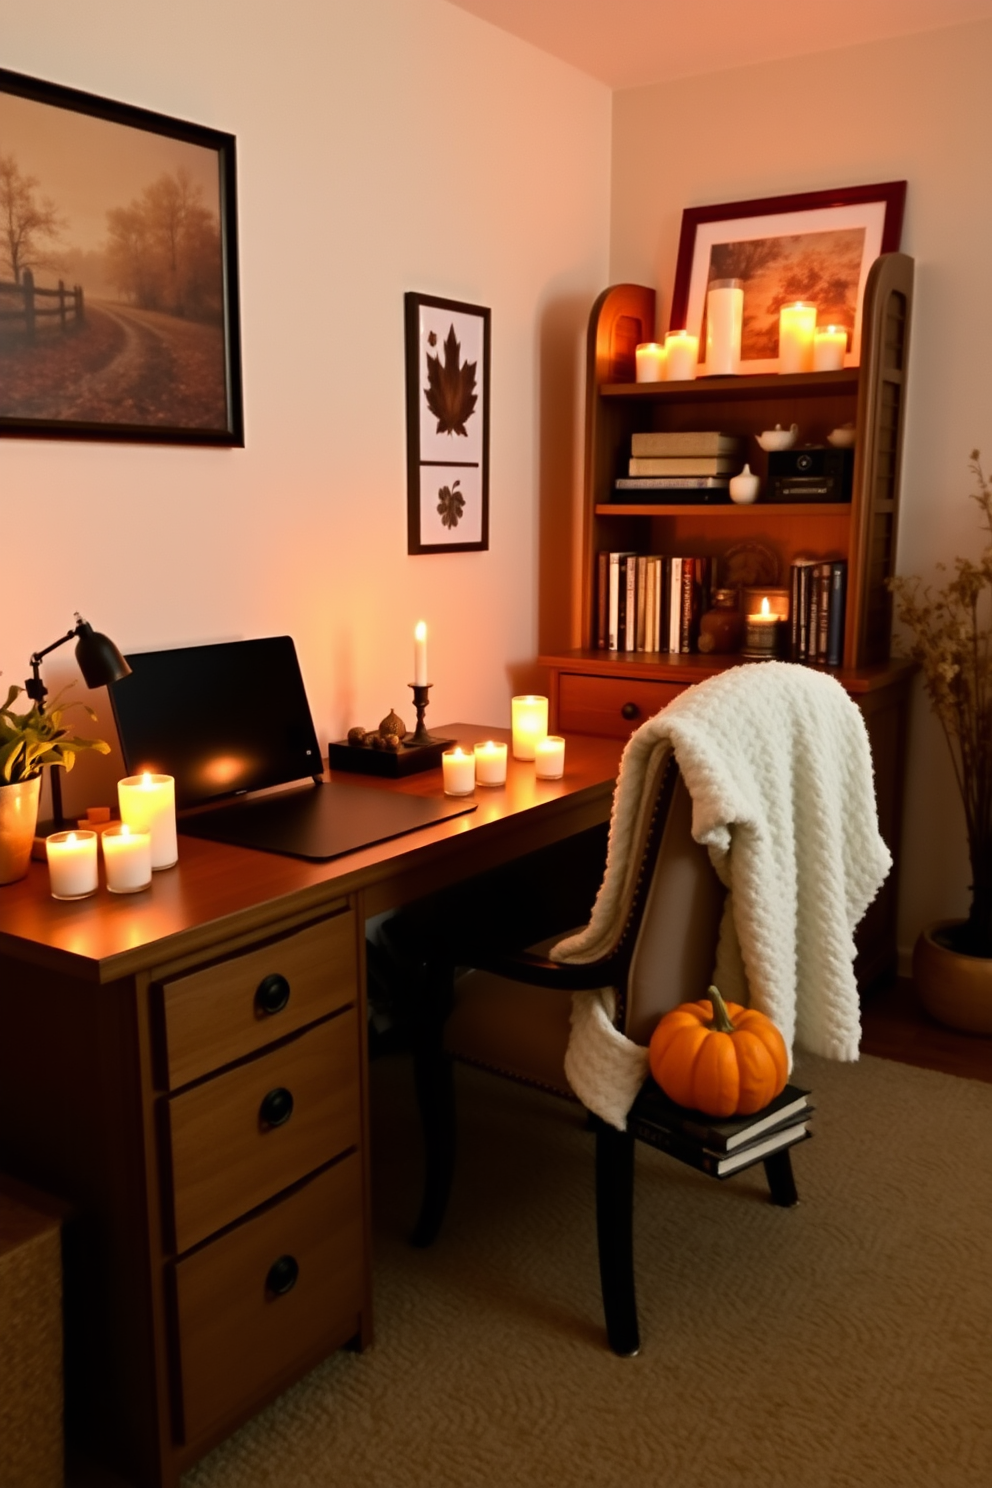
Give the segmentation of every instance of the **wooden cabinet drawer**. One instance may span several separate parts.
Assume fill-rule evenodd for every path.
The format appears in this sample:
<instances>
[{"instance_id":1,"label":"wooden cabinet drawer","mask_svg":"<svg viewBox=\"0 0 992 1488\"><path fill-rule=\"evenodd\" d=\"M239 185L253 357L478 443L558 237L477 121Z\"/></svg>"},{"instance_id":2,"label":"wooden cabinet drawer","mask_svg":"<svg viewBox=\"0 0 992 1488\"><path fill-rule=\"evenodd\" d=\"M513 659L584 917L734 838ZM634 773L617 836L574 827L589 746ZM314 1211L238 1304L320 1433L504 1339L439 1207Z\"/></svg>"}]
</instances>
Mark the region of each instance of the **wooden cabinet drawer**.
<instances>
[{"instance_id":1,"label":"wooden cabinet drawer","mask_svg":"<svg viewBox=\"0 0 992 1488\"><path fill-rule=\"evenodd\" d=\"M558 727L564 732L587 733L610 737L624 738L647 719L661 710L685 689L686 684L679 683L564 673L560 676Z\"/></svg>"},{"instance_id":2,"label":"wooden cabinet drawer","mask_svg":"<svg viewBox=\"0 0 992 1488\"><path fill-rule=\"evenodd\" d=\"M338 1347L358 1332L364 1297L363 1203L359 1157L352 1153L295 1192L178 1263L175 1268L184 1440L190 1442L245 1411L319 1358Z\"/></svg>"},{"instance_id":3,"label":"wooden cabinet drawer","mask_svg":"<svg viewBox=\"0 0 992 1488\"><path fill-rule=\"evenodd\" d=\"M359 1035L356 1010L352 1007L272 1051L169 1099L168 1108L173 1180L173 1205L176 1248L180 1253L305 1176L309 1172L360 1141Z\"/></svg>"},{"instance_id":4,"label":"wooden cabinet drawer","mask_svg":"<svg viewBox=\"0 0 992 1488\"><path fill-rule=\"evenodd\" d=\"M355 915L348 910L250 951L162 983L169 1089L175 1089L245 1055L357 999L357 960Z\"/></svg>"}]
</instances>

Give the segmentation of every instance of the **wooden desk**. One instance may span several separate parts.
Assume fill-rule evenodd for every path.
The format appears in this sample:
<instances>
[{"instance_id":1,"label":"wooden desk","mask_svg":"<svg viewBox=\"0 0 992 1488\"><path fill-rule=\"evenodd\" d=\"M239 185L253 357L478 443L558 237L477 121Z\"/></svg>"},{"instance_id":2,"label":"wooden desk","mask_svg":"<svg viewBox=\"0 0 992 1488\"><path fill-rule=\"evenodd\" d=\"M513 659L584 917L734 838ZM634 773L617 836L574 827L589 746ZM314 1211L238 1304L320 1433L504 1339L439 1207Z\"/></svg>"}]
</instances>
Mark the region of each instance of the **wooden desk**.
<instances>
[{"instance_id":1,"label":"wooden desk","mask_svg":"<svg viewBox=\"0 0 992 1488\"><path fill-rule=\"evenodd\" d=\"M175 1488L181 1473L257 1409L338 1346L371 1342L364 923L368 917L606 821L623 741L576 735L568 739L564 780L536 781L533 766L509 760L507 788L476 790L477 811L326 863L314 863L181 837L178 867L156 875L148 893L60 903L50 899L46 867L34 863L26 880L0 890L0 1169L70 1201L75 1213L66 1250L68 1432L141 1488ZM371 790L440 794L440 771L393 782L346 776ZM455 724L437 730L466 744L508 733Z\"/></svg>"}]
</instances>

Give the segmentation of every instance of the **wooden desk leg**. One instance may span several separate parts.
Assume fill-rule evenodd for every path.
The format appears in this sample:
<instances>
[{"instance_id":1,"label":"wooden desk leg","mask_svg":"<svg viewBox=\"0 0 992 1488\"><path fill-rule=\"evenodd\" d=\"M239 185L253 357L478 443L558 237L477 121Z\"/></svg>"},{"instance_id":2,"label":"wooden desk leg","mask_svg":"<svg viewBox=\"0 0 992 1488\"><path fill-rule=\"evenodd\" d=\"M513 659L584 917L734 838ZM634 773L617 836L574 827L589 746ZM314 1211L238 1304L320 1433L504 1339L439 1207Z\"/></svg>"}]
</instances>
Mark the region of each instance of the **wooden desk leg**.
<instances>
[{"instance_id":1,"label":"wooden desk leg","mask_svg":"<svg viewBox=\"0 0 992 1488\"><path fill-rule=\"evenodd\" d=\"M786 1148L767 1157L763 1164L770 1191L771 1202L782 1207L790 1207L798 1203L798 1195L792 1170L790 1151Z\"/></svg>"},{"instance_id":2,"label":"wooden desk leg","mask_svg":"<svg viewBox=\"0 0 992 1488\"><path fill-rule=\"evenodd\" d=\"M598 1119L596 1125L596 1204L598 1245L601 1288L608 1339L612 1351L623 1358L636 1355L640 1349L636 1304L633 1257L634 1137L628 1132L622 1132Z\"/></svg>"}]
</instances>

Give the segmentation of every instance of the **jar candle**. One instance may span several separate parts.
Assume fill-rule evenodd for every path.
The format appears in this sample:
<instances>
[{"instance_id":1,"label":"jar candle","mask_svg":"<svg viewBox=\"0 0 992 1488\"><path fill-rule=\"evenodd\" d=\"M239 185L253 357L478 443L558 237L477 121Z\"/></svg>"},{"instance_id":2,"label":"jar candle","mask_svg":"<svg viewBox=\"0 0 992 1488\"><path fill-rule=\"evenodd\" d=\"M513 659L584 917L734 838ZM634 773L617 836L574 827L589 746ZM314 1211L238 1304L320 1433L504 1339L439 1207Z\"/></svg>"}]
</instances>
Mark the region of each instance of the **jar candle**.
<instances>
[{"instance_id":1,"label":"jar candle","mask_svg":"<svg viewBox=\"0 0 992 1488\"><path fill-rule=\"evenodd\" d=\"M829 325L825 327L817 327L814 333L813 356L813 371L839 370L843 368L847 345L847 331L845 327Z\"/></svg>"},{"instance_id":2,"label":"jar candle","mask_svg":"<svg viewBox=\"0 0 992 1488\"><path fill-rule=\"evenodd\" d=\"M781 306L779 332L779 373L784 374L807 372L813 370L813 341L816 323L816 306L805 301Z\"/></svg>"},{"instance_id":3,"label":"jar candle","mask_svg":"<svg viewBox=\"0 0 992 1488\"><path fill-rule=\"evenodd\" d=\"M152 874L151 832L132 829L126 822L107 826L100 834L108 889L114 893L127 893L141 891L150 885Z\"/></svg>"},{"instance_id":4,"label":"jar candle","mask_svg":"<svg viewBox=\"0 0 992 1488\"><path fill-rule=\"evenodd\" d=\"M97 853L97 834L92 831L77 830L52 834L45 840L52 897L59 900L72 900L87 897L96 891L98 884Z\"/></svg>"},{"instance_id":5,"label":"jar candle","mask_svg":"<svg viewBox=\"0 0 992 1488\"><path fill-rule=\"evenodd\" d=\"M769 600L766 596L761 602L761 609L746 616L744 656L756 660L773 659L780 654L787 626L785 621L771 609Z\"/></svg>"},{"instance_id":6,"label":"jar candle","mask_svg":"<svg viewBox=\"0 0 992 1488\"><path fill-rule=\"evenodd\" d=\"M133 831L150 832L152 869L157 871L173 866L177 861L178 855L174 789L174 778L168 775L147 773L118 781L118 792L121 820L129 825Z\"/></svg>"},{"instance_id":7,"label":"jar candle","mask_svg":"<svg viewBox=\"0 0 992 1488\"><path fill-rule=\"evenodd\" d=\"M475 780L478 785L491 787L504 785L506 781L507 765L507 746L505 742L488 741L474 745L475 769Z\"/></svg>"},{"instance_id":8,"label":"jar candle","mask_svg":"<svg viewBox=\"0 0 992 1488\"><path fill-rule=\"evenodd\" d=\"M538 779L554 780L562 778L564 771L565 740L561 737L550 735L537 743L535 754L535 772Z\"/></svg>"},{"instance_id":9,"label":"jar candle","mask_svg":"<svg viewBox=\"0 0 992 1488\"><path fill-rule=\"evenodd\" d=\"M451 796L464 796L472 793L475 785L475 757L458 746L442 754L442 765L444 793Z\"/></svg>"},{"instance_id":10,"label":"jar candle","mask_svg":"<svg viewBox=\"0 0 992 1488\"><path fill-rule=\"evenodd\" d=\"M693 380L696 376L698 357L698 337L690 334L685 330L676 330L667 332L665 339L666 369L666 380L673 381Z\"/></svg>"},{"instance_id":11,"label":"jar candle","mask_svg":"<svg viewBox=\"0 0 992 1488\"><path fill-rule=\"evenodd\" d=\"M707 294L705 372L709 375L739 375L743 316L744 288L743 281L738 279L717 279L710 282Z\"/></svg>"},{"instance_id":12,"label":"jar candle","mask_svg":"<svg viewBox=\"0 0 992 1488\"><path fill-rule=\"evenodd\" d=\"M636 381L640 383L659 382L665 379L666 354L664 345L656 342L639 343L635 348Z\"/></svg>"},{"instance_id":13,"label":"jar candle","mask_svg":"<svg viewBox=\"0 0 992 1488\"><path fill-rule=\"evenodd\" d=\"M535 695L519 695L511 699L512 752L515 760L534 760L537 741L547 736L548 704L547 698Z\"/></svg>"}]
</instances>

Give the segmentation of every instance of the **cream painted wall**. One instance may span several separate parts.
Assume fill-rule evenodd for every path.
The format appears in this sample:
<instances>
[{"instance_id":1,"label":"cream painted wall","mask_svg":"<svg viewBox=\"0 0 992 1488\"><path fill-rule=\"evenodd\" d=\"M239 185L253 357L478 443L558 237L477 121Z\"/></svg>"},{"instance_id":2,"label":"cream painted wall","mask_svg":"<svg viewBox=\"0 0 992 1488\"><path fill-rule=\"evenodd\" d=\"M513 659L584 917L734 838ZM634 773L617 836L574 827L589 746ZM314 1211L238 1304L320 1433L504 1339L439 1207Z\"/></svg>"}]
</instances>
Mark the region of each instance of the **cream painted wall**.
<instances>
[{"instance_id":1,"label":"cream painted wall","mask_svg":"<svg viewBox=\"0 0 992 1488\"><path fill-rule=\"evenodd\" d=\"M3 594L0 664L4 684L23 681L30 653L70 626L76 608L127 649L288 632L296 639L321 741L357 722L371 728L393 706L411 723L412 629L419 617L430 625L431 719L508 723L511 691L536 684L538 564L566 573L574 557L571 530L551 532L541 510L559 510L567 524L579 470L582 342L588 306L607 278L610 94L606 87L440 0L283 0L172 0L164 6L136 6L128 0L42 0L31 6L0 0L2 66L232 132L238 137L246 449L224 451L0 439L0 566ZM411 288L492 307L491 548L486 554L407 556L402 294ZM68 804L112 786L119 770L84 760L69 781ZM546 619L545 645L564 642L571 624L566 605ZM67 646L45 668L50 684L77 674Z\"/></svg>"},{"instance_id":2,"label":"cream painted wall","mask_svg":"<svg viewBox=\"0 0 992 1488\"><path fill-rule=\"evenodd\" d=\"M933 574L934 561L977 550L978 531L968 468L969 451L978 446L992 468L992 405L989 368L992 363L992 134L988 122L988 79L992 62L992 23L985 22L616 93L614 103L610 279L654 284L661 294L659 331L667 328L682 207L893 179L909 181L902 248L916 259L917 271L898 558L898 571ZM964 827L945 744L918 689L910 732L899 938L904 959L925 922L966 913L968 874Z\"/></svg>"}]
</instances>

